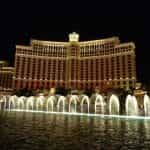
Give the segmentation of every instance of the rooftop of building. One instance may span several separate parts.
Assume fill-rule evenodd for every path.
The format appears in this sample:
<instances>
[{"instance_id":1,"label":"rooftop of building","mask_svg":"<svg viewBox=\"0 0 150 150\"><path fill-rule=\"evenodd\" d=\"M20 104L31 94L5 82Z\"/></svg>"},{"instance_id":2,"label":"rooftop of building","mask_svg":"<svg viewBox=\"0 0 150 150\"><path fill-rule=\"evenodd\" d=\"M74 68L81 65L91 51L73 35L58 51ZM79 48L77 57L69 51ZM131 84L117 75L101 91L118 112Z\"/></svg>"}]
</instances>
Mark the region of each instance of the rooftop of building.
<instances>
[{"instance_id":1,"label":"rooftop of building","mask_svg":"<svg viewBox=\"0 0 150 150\"><path fill-rule=\"evenodd\" d=\"M25 49L31 49L32 47L31 46L21 45L16 45L16 48Z\"/></svg>"},{"instance_id":2,"label":"rooftop of building","mask_svg":"<svg viewBox=\"0 0 150 150\"><path fill-rule=\"evenodd\" d=\"M7 61L3 60L0 60L0 64L7 64Z\"/></svg>"},{"instance_id":3,"label":"rooftop of building","mask_svg":"<svg viewBox=\"0 0 150 150\"><path fill-rule=\"evenodd\" d=\"M120 47L129 46L133 46L131 47L135 48L135 46L134 42L132 42L120 43L119 37L115 36L107 38L100 39L96 40L84 41L79 41L79 35L77 33L73 32L74 33L69 34L69 41L67 42L51 41L39 40L35 39L31 39L30 44L29 46L23 45L16 45L16 48L25 49L29 49L29 50L33 47L31 46L38 44L36 45L51 46L62 47L66 46L71 43L75 43L74 42L79 44L79 46L87 46L99 44L103 44L112 43L110 42L114 43L115 48Z\"/></svg>"},{"instance_id":4,"label":"rooftop of building","mask_svg":"<svg viewBox=\"0 0 150 150\"><path fill-rule=\"evenodd\" d=\"M134 42L127 42L125 43L121 43L117 45L115 45L115 48L123 47L130 46L134 48L135 48L135 46Z\"/></svg>"},{"instance_id":5,"label":"rooftop of building","mask_svg":"<svg viewBox=\"0 0 150 150\"><path fill-rule=\"evenodd\" d=\"M5 66L0 68L0 72L13 72L14 71L14 67Z\"/></svg>"},{"instance_id":6,"label":"rooftop of building","mask_svg":"<svg viewBox=\"0 0 150 150\"><path fill-rule=\"evenodd\" d=\"M62 46L67 45L71 42L78 42L79 45L83 45L88 44L86 45L90 44L88 45L93 44L99 44L97 43L102 44L104 44L110 42L116 42L114 43L119 44L119 37L109 37L111 38L106 38L97 40L83 41L78 41L80 42L76 41L63 42L51 41L47 41L41 40L31 39L31 45L35 44L48 45Z\"/></svg>"},{"instance_id":7,"label":"rooftop of building","mask_svg":"<svg viewBox=\"0 0 150 150\"><path fill-rule=\"evenodd\" d=\"M11 70L12 69L13 71L14 67L2 67L2 69L10 69Z\"/></svg>"}]
</instances>

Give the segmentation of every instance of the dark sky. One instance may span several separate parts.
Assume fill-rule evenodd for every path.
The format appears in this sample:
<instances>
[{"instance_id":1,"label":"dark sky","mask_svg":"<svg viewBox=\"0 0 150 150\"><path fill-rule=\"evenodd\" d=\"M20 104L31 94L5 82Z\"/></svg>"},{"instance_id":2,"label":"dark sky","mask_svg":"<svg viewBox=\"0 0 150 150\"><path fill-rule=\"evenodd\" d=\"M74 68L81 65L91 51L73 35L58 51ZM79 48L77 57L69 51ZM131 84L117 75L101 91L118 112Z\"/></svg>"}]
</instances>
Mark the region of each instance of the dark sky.
<instances>
[{"instance_id":1,"label":"dark sky","mask_svg":"<svg viewBox=\"0 0 150 150\"><path fill-rule=\"evenodd\" d=\"M137 76L139 81L143 81L148 82L150 79L150 69L149 65L150 43L149 45L150 25L149 21L150 19L149 4L144 2L140 3L136 1L131 1L133 2L127 0L118 2L103 1L99 0L98 2L94 1L72 1L68 2L62 0L53 2L52 0L46 1L24 1L6 1L0 5L0 35L1 39L0 44L0 59L4 59L9 61L11 66L13 65L15 50L15 44L29 44L30 38L45 40L49 40L68 41L68 33L75 31L80 34L80 40L92 40L114 36L119 36L122 43L123 42L131 41L135 42L136 48L137 70Z\"/></svg>"}]
</instances>

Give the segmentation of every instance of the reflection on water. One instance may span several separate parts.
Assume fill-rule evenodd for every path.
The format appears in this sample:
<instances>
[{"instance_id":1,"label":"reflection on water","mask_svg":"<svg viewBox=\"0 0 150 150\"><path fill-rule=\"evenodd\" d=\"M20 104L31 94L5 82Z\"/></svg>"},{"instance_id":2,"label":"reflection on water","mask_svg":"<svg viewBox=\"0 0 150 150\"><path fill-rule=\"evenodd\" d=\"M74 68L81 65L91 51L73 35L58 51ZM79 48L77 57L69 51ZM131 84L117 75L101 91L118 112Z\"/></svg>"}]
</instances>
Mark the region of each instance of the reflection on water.
<instances>
[{"instance_id":1,"label":"reflection on water","mask_svg":"<svg viewBox=\"0 0 150 150\"><path fill-rule=\"evenodd\" d=\"M1 150L25 150L29 149L36 150L51 150L55 149L62 150L60 149L69 150L67 149L84 150L85 148L88 150L96 150L102 149L111 150L122 149L120 150L135 149L150 149L150 120L131 120L115 118L114 119L106 118L93 117L81 116L76 116L60 115L39 113L19 112L7 112L1 112L0 117L0 142Z\"/></svg>"}]
</instances>

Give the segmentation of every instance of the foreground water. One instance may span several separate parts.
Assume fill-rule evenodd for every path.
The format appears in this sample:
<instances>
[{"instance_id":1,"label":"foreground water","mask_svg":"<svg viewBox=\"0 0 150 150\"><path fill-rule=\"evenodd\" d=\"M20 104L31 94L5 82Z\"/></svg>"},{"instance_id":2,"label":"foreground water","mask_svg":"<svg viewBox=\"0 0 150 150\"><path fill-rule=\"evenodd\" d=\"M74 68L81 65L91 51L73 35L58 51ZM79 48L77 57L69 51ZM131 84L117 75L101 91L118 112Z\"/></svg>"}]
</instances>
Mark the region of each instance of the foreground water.
<instances>
[{"instance_id":1,"label":"foreground water","mask_svg":"<svg viewBox=\"0 0 150 150\"><path fill-rule=\"evenodd\" d=\"M118 150L116 149L125 150L135 149L134 150L140 149L149 150L150 148L150 120L123 119L115 118L112 119L108 118L93 117L83 116L76 116L49 114L42 113L20 112L11 112L5 111L0 113L0 150L55 150L85 150Z\"/></svg>"}]
</instances>

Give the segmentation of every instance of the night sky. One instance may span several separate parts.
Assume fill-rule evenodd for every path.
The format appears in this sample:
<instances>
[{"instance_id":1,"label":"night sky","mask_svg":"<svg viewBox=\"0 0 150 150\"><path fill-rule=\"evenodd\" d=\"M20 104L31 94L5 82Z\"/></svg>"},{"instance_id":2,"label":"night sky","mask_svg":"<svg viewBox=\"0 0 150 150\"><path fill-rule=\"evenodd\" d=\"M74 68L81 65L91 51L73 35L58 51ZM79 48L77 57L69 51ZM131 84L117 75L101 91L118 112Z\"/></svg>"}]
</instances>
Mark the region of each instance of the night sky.
<instances>
[{"instance_id":1,"label":"night sky","mask_svg":"<svg viewBox=\"0 0 150 150\"><path fill-rule=\"evenodd\" d=\"M103 1L99 0L99 3L94 1L89 2L87 1L72 1L68 2L64 1L53 1L49 0L48 2L44 1L29 1L24 2L22 0L16 1L1 3L0 8L0 60L8 60L10 65L13 65L15 50L15 44L21 44L28 45L31 39L66 41L68 40L68 33L74 31L80 33L80 40L92 40L114 36L119 36L121 41L122 42L126 42L131 41L135 42L136 48L137 73L137 77L138 81L146 82L150 82L150 44L149 39L150 31L150 27L149 18L150 20L149 4L145 3L139 3L136 1L124 1L116 2Z\"/></svg>"}]
</instances>

